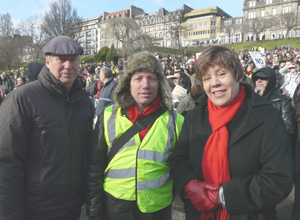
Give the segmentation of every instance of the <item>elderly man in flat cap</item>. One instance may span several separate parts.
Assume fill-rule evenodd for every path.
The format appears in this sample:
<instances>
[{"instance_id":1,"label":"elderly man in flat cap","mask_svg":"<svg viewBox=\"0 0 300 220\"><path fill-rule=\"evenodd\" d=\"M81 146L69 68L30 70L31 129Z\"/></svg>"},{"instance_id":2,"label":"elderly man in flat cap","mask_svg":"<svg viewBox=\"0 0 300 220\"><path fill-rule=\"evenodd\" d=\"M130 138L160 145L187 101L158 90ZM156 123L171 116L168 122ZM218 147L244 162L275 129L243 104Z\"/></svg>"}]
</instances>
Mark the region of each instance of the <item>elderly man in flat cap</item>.
<instances>
[{"instance_id":1,"label":"elderly man in flat cap","mask_svg":"<svg viewBox=\"0 0 300 220\"><path fill-rule=\"evenodd\" d=\"M38 79L15 90L8 94L0 108L0 219L9 220L79 220L82 203L83 185L86 149L92 128L93 107L88 93L82 89L77 78L80 59L83 49L78 43L69 37L59 36L48 42L43 49L45 55L46 64L38 75Z\"/></svg>"}]
</instances>

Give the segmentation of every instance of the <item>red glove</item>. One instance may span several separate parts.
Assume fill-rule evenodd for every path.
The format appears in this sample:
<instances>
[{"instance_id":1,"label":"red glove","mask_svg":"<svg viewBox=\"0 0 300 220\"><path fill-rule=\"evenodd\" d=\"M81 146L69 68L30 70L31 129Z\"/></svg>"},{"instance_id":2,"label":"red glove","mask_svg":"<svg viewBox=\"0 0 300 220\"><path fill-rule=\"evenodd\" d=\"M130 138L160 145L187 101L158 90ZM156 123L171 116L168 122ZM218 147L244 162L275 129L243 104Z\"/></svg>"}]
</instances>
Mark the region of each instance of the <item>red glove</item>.
<instances>
[{"instance_id":1,"label":"red glove","mask_svg":"<svg viewBox=\"0 0 300 220\"><path fill-rule=\"evenodd\" d=\"M219 186L220 185L211 183L198 181L197 179L192 179L194 180L191 180L186 184L184 188L184 192L189 198L192 203L198 211L205 212L211 211L211 210L219 208L222 205L217 202L217 196L219 188Z\"/></svg>"}]
</instances>

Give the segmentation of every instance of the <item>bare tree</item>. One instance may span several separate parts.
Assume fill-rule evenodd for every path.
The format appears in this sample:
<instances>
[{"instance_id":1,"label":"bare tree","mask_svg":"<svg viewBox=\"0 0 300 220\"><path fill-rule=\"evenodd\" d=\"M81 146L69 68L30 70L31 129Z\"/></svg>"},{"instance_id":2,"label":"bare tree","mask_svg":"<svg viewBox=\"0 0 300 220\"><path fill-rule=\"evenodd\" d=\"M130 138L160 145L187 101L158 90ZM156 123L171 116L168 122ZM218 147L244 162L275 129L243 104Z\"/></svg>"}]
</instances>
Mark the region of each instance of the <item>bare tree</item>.
<instances>
[{"instance_id":1,"label":"bare tree","mask_svg":"<svg viewBox=\"0 0 300 220\"><path fill-rule=\"evenodd\" d=\"M264 17L260 18L256 18L249 20L244 21L243 25L243 29L242 27L244 33L253 33L256 37L256 41L259 41L259 34L265 32L267 29L272 27L272 23L273 23L275 18L267 18Z\"/></svg>"},{"instance_id":2,"label":"bare tree","mask_svg":"<svg viewBox=\"0 0 300 220\"><path fill-rule=\"evenodd\" d=\"M234 33L238 30L239 30L239 26L235 25L233 19L225 19L227 20L222 20L220 25L219 28L219 32L221 33L225 33L228 37L228 42L230 45L232 37Z\"/></svg>"},{"instance_id":3,"label":"bare tree","mask_svg":"<svg viewBox=\"0 0 300 220\"><path fill-rule=\"evenodd\" d=\"M292 30L298 26L299 22L299 16L298 18L297 13L291 12L287 12L289 13L284 13L280 15L280 22L282 26L286 29L286 34L285 38L289 37L288 36L288 33Z\"/></svg>"},{"instance_id":4,"label":"bare tree","mask_svg":"<svg viewBox=\"0 0 300 220\"><path fill-rule=\"evenodd\" d=\"M187 12L182 9L175 11L173 15L169 17L172 22L169 27L169 29L167 32L172 36L176 43L174 44L178 46L176 47L179 49L181 44L180 40L182 35L186 35L185 34L187 31L187 27L183 25L182 24L186 21L185 14Z\"/></svg>"},{"instance_id":5,"label":"bare tree","mask_svg":"<svg viewBox=\"0 0 300 220\"><path fill-rule=\"evenodd\" d=\"M72 38L75 38L76 33L80 32L81 31L79 27L83 19L79 16L77 15L77 11L76 9L72 9L71 2L70 0L57 0L57 1L50 4L50 10L44 14L44 19L43 23L44 27L44 31L46 35L47 40L49 40L55 37L60 36L68 36Z\"/></svg>"},{"instance_id":6,"label":"bare tree","mask_svg":"<svg viewBox=\"0 0 300 220\"><path fill-rule=\"evenodd\" d=\"M0 64L1 68L6 69L11 69L14 65L15 63L19 63L19 58L18 56L20 51L19 49L20 43L20 39L18 35L14 35L15 31L14 26L9 13L5 13L7 14L0 14Z\"/></svg>"},{"instance_id":7,"label":"bare tree","mask_svg":"<svg viewBox=\"0 0 300 220\"><path fill-rule=\"evenodd\" d=\"M45 43L44 31L43 24L42 20L40 16L33 16L26 19L19 21L21 22L17 25L21 33L24 37L26 36L27 37L27 41L23 42L25 47L30 50L31 57L36 61L34 62L36 62L42 58L42 53L41 49Z\"/></svg>"},{"instance_id":8,"label":"bare tree","mask_svg":"<svg viewBox=\"0 0 300 220\"><path fill-rule=\"evenodd\" d=\"M139 24L132 18L122 18L116 19L116 18L109 21L106 26L104 30L105 36L105 40L104 40L106 45L111 45L112 43L116 43L120 45L120 49L119 53L123 56L127 56L140 51L149 49L152 45L153 39L147 35L142 33Z\"/></svg>"}]
</instances>

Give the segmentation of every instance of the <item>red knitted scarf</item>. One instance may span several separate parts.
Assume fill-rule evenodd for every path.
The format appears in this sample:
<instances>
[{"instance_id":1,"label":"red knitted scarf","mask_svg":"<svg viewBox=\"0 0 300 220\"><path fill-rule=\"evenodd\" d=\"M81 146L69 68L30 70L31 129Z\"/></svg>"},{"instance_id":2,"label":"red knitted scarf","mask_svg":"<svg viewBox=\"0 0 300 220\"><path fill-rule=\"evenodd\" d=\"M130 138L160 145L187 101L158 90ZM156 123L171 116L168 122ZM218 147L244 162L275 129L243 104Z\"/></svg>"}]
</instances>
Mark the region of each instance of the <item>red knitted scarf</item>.
<instances>
[{"instance_id":1,"label":"red knitted scarf","mask_svg":"<svg viewBox=\"0 0 300 220\"><path fill-rule=\"evenodd\" d=\"M240 107L244 101L245 95L244 87L240 85L240 89L238 94L229 106L219 108L216 106L208 99L207 102L209 114L209 119L213 132L208 139L205 146L204 151L202 162L202 166L204 181L218 184L227 181L231 180L229 168L228 153L228 144L229 138L228 131L226 125L233 119ZM218 220L228 220L230 216L229 215L226 210L222 208L208 212L202 212L201 216L201 220L207 220L210 218L214 219L214 216L216 216Z\"/></svg>"},{"instance_id":2,"label":"red knitted scarf","mask_svg":"<svg viewBox=\"0 0 300 220\"><path fill-rule=\"evenodd\" d=\"M136 104L134 104L128 107L127 109L129 116L130 121L133 123L134 123L139 119L156 111L157 111L160 105L160 98L158 95L153 102L140 114L137 107L136 108ZM141 141L142 141L148 130L150 126L149 124L145 129L139 132L139 136Z\"/></svg>"}]
</instances>

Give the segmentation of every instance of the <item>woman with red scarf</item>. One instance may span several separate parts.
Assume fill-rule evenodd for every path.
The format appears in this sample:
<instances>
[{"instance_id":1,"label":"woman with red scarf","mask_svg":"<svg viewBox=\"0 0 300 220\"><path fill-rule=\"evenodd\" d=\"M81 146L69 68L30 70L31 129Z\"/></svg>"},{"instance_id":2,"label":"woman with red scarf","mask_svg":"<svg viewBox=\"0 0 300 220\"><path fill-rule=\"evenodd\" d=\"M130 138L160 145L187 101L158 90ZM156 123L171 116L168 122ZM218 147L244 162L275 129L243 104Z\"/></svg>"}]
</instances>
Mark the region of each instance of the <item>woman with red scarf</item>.
<instances>
[{"instance_id":1,"label":"woman with red scarf","mask_svg":"<svg viewBox=\"0 0 300 220\"><path fill-rule=\"evenodd\" d=\"M292 157L291 148L280 113L266 100L253 92L251 88L245 84L240 84L243 74L243 70L236 53L224 47L215 46L202 53L196 63L196 75L205 92L197 101L199 105L187 114L177 143L171 158L171 169L170 173L176 190L180 194L183 201L187 220L228 220L257 219L272 220L277 219L275 208L277 204L287 197L292 189Z\"/></svg>"}]
</instances>

